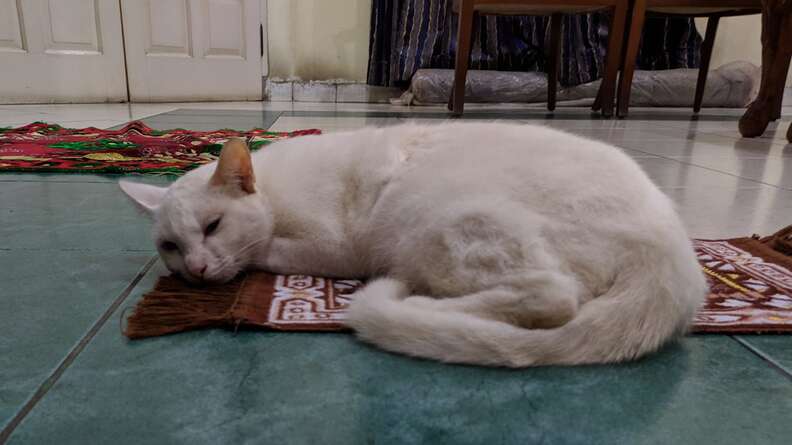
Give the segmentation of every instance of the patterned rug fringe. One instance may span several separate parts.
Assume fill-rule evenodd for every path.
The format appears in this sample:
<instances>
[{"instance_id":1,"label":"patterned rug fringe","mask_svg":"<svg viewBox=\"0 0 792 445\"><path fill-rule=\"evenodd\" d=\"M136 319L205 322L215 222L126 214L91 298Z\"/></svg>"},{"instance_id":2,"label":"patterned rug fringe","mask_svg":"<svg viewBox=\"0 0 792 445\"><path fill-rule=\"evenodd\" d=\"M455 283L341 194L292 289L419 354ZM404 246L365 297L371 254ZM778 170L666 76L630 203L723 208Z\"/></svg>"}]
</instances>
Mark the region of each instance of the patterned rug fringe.
<instances>
[{"instance_id":1,"label":"patterned rug fringe","mask_svg":"<svg viewBox=\"0 0 792 445\"><path fill-rule=\"evenodd\" d=\"M124 333L131 340L211 327L223 327L236 329L240 327L254 327L288 331L349 331L338 320L345 310L349 295L362 284L355 280L336 280L295 275L285 276L255 271L245 274L226 284L196 287L177 277L171 276L160 277L153 290L145 294L128 318Z\"/></svg>"},{"instance_id":2,"label":"patterned rug fringe","mask_svg":"<svg viewBox=\"0 0 792 445\"><path fill-rule=\"evenodd\" d=\"M124 334L131 339L136 339L163 335L201 328L234 325L232 310L238 301L243 280L236 280L228 284L198 288L189 287L183 280L170 276L159 278L154 290L146 294L136 307L128 319Z\"/></svg>"},{"instance_id":3,"label":"patterned rug fringe","mask_svg":"<svg viewBox=\"0 0 792 445\"><path fill-rule=\"evenodd\" d=\"M775 251L785 255L779 258L779 260L784 262L788 265L792 265L792 257L786 257L788 256L792 256L792 225L790 225L769 236L763 238L755 234L750 238L753 240L757 240L766 245Z\"/></svg>"}]
</instances>

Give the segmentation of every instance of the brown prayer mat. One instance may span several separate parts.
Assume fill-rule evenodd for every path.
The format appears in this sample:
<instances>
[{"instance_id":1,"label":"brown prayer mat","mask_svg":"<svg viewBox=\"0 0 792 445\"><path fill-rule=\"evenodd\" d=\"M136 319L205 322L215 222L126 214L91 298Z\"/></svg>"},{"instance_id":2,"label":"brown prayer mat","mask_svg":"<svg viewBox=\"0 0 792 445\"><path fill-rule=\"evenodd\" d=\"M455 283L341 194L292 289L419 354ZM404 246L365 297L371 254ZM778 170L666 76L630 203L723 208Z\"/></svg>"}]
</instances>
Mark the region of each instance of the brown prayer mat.
<instances>
[{"instance_id":1,"label":"brown prayer mat","mask_svg":"<svg viewBox=\"0 0 792 445\"><path fill-rule=\"evenodd\" d=\"M244 327L286 331L348 331L343 324L345 310L352 294L362 283L356 280L345 280L297 275L275 275L264 272L250 272L227 284L213 286L193 287L176 277L161 277L153 290L144 295L128 319L124 332L131 340L209 327L239 328ZM710 285L708 299L697 315L693 327L693 333L771 333L792 332L792 225L772 235L764 238L754 237L719 240L693 240L694 247Z\"/></svg>"}]
</instances>

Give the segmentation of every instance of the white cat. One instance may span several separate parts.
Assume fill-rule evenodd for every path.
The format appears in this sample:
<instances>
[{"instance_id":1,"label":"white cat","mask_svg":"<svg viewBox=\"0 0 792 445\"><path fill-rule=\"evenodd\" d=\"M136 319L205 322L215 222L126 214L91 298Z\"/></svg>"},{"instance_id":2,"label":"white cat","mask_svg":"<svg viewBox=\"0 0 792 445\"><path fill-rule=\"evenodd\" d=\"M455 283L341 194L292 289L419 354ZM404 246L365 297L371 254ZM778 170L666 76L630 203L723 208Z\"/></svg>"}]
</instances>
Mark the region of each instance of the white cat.
<instances>
[{"instance_id":1,"label":"white cat","mask_svg":"<svg viewBox=\"0 0 792 445\"><path fill-rule=\"evenodd\" d=\"M617 362L637 358L685 331L705 295L706 284L684 229L669 199L650 180L634 161L614 147L547 128L497 123L444 123L440 125L406 125L296 138L278 142L251 156L242 141L227 142L216 165L206 165L185 175L167 189L123 181L122 189L153 217L156 244L169 269L193 281L226 281L248 267L288 274L376 278L354 296L347 322L361 338L388 350L449 362L518 367L541 365Z\"/></svg>"}]
</instances>

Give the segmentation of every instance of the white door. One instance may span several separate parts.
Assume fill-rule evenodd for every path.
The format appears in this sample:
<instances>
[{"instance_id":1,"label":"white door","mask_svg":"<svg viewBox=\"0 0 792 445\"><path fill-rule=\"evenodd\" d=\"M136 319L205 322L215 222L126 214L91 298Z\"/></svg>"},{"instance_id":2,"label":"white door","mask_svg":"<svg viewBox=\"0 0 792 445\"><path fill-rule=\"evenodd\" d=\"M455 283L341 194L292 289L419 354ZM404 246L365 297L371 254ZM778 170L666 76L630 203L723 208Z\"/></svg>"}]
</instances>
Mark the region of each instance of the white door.
<instances>
[{"instance_id":1,"label":"white door","mask_svg":"<svg viewBox=\"0 0 792 445\"><path fill-rule=\"evenodd\" d=\"M260 100L262 96L262 74L260 36L260 0L121 0L123 17L130 97L133 102L219 100Z\"/></svg>"},{"instance_id":2,"label":"white door","mask_svg":"<svg viewBox=\"0 0 792 445\"><path fill-rule=\"evenodd\" d=\"M123 101L127 99L120 12L118 0L0 0L0 103L54 103Z\"/></svg>"}]
</instances>

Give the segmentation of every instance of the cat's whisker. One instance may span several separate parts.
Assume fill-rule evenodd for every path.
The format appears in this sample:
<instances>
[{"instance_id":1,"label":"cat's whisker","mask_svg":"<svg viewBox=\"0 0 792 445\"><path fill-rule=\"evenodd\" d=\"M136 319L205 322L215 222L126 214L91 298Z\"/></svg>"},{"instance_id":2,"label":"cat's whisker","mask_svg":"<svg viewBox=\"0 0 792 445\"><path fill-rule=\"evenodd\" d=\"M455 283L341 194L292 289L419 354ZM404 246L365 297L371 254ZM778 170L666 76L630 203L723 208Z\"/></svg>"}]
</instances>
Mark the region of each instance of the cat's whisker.
<instances>
[{"instance_id":1,"label":"cat's whisker","mask_svg":"<svg viewBox=\"0 0 792 445\"><path fill-rule=\"evenodd\" d=\"M226 255L216 267L220 269L224 268L228 263L232 261L239 256L260 243L269 239L271 237L262 237L257 239L250 242L232 254Z\"/></svg>"}]
</instances>

